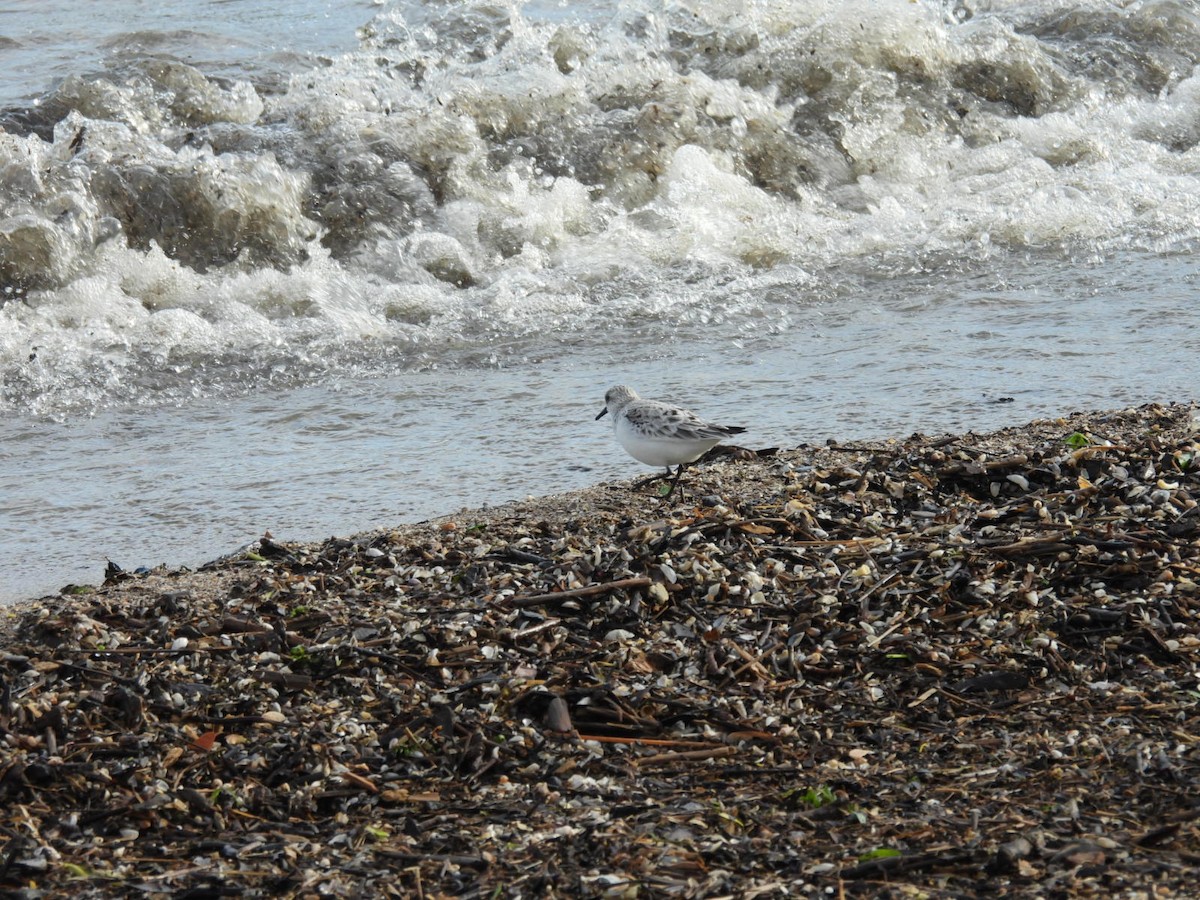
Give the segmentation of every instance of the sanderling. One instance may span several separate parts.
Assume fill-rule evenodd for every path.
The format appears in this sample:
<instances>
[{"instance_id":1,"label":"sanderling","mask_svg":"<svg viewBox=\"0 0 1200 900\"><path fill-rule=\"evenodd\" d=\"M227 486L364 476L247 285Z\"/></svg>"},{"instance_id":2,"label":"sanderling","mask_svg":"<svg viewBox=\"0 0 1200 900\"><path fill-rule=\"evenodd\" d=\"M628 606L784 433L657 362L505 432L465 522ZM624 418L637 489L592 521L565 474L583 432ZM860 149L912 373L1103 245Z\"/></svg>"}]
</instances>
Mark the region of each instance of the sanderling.
<instances>
[{"instance_id":1,"label":"sanderling","mask_svg":"<svg viewBox=\"0 0 1200 900\"><path fill-rule=\"evenodd\" d=\"M624 449L637 460L648 465L667 467L666 476L657 476L649 481L671 476L671 466L677 466L670 487L664 496L669 496L678 482L685 465L695 461L726 437L746 431L744 427L719 425L704 421L688 410L663 402L641 399L633 389L622 385L611 388L605 395L605 408L596 416L597 420L609 413L613 415L615 436Z\"/></svg>"}]
</instances>

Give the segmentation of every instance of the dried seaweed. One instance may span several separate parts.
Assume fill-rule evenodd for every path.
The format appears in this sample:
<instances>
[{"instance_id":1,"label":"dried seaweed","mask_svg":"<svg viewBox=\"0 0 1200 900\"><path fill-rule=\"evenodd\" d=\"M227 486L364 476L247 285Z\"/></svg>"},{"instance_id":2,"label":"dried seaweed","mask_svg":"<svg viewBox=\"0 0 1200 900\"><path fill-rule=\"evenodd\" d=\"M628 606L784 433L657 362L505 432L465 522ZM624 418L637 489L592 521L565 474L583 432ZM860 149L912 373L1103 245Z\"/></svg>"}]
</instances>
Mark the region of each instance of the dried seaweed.
<instances>
[{"instance_id":1,"label":"dried seaweed","mask_svg":"<svg viewBox=\"0 0 1200 900\"><path fill-rule=\"evenodd\" d=\"M1197 575L1200 571L1199 446L1190 408L1149 406L996 432L729 457L696 469L669 507L622 484L309 547L270 540L200 571L133 576L114 568L105 587L12 609L0 641L0 889L12 896L557 896L1129 896L1190 896L1194 890L1200 795Z\"/></svg>"}]
</instances>

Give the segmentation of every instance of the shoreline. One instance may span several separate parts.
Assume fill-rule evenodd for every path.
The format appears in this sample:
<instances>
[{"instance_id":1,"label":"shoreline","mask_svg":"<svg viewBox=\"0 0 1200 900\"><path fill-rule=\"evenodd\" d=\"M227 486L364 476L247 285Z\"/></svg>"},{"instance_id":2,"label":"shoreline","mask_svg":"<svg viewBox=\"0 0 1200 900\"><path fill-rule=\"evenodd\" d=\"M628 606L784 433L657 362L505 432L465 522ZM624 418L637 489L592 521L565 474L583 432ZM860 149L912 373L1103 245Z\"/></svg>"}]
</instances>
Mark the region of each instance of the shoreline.
<instances>
[{"instance_id":1,"label":"shoreline","mask_svg":"<svg viewBox=\"0 0 1200 900\"><path fill-rule=\"evenodd\" d=\"M0 889L68 890L89 898L147 889L217 888L253 896L328 890L389 896L417 893L618 896L759 891L768 896L871 892L883 881L971 896L1067 889L1132 897L1152 877L1166 896L1187 896L1200 818L1188 799L1200 786L1196 665L1200 658L1200 444L1192 405L1087 413L991 432L726 455L689 471L668 503L619 482L311 545L269 541L192 571L156 572L69 596L46 596L6 606L0 619L0 734L12 756L0 773L0 799L28 819L9 826Z\"/></svg>"},{"instance_id":2,"label":"shoreline","mask_svg":"<svg viewBox=\"0 0 1200 900\"><path fill-rule=\"evenodd\" d=\"M416 536L462 517L489 520L512 515L540 516L544 513L560 521L566 519L568 510L602 514L622 507L620 493L655 470L630 461L631 473L626 479L603 481L583 488L486 504L480 507L464 506L454 512L437 514L424 519L323 538L276 538L268 528L264 538L289 547L316 547L330 540L370 540L380 535L399 534ZM162 578L190 580L221 569L228 562L241 558L260 543L261 537L210 557L211 550L190 552L189 557L205 561L193 564L162 561L124 570L117 581L69 581L40 593L0 599L0 616L49 598L87 595L130 581ZM689 471L684 484L714 461L733 456L734 449L743 462L761 455L765 459L785 459L804 466L806 458L828 447L865 448L889 448L919 439L948 439L954 436L950 431L929 436L917 432L907 437L840 440L828 437L823 443L801 443L790 449L774 447L761 450L737 447L731 443L718 445L710 456ZM1043 440L1059 423L1115 415L1119 410L1074 411L1058 418L1036 418L1027 423L1008 425L981 433L990 440L1036 434ZM1190 404L1145 404L1170 409ZM633 503L626 511L630 516L642 511ZM653 500L655 495L648 489L640 499ZM958 437L980 437L971 430ZM144 554L147 560L155 558L153 549ZM681 496L686 499L692 496L685 490Z\"/></svg>"}]
</instances>

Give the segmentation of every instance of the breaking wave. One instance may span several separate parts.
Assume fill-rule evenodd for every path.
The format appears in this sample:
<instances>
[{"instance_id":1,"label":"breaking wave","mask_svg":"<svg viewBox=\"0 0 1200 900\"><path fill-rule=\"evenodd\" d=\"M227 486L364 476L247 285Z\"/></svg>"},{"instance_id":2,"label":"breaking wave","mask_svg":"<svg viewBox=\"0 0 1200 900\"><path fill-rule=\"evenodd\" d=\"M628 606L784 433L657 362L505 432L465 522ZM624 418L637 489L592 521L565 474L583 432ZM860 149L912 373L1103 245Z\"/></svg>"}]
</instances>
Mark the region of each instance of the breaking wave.
<instances>
[{"instance_id":1,"label":"breaking wave","mask_svg":"<svg viewBox=\"0 0 1200 900\"><path fill-rule=\"evenodd\" d=\"M361 371L487 363L597 327L620 328L632 322L736 324L765 316L786 328L788 307L836 297L840 278L968 268L1009 254L1077 256L1188 251L1200 236L1200 77L1200 17L1192 3L739 2L627 3L569 19L518 3L395 3L359 30L359 49L279 80L220 76L169 58L139 58L101 76L70 75L32 108L8 111L0 146L0 406L53 416L119 403L158 403Z\"/></svg>"}]
</instances>

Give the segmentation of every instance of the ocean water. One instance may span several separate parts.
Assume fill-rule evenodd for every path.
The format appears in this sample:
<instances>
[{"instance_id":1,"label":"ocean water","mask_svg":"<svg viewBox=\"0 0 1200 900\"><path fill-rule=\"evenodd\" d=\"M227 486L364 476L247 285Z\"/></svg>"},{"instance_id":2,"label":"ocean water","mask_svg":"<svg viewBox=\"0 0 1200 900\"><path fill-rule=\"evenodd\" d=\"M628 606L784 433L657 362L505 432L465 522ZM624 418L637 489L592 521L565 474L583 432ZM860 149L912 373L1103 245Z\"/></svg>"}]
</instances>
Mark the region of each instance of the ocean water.
<instances>
[{"instance_id":1,"label":"ocean water","mask_svg":"<svg viewBox=\"0 0 1200 900\"><path fill-rule=\"evenodd\" d=\"M317 539L642 473L593 418L609 385L623 381L749 431L743 444L758 447L990 428L1081 409L1195 398L1200 362L1197 243L1200 238L1200 14L1194 2L590 2L140 2L10 3L0 20L0 412L0 602L100 579L105 565L198 564L270 532L282 539Z\"/></svg>"}]
</instances>

